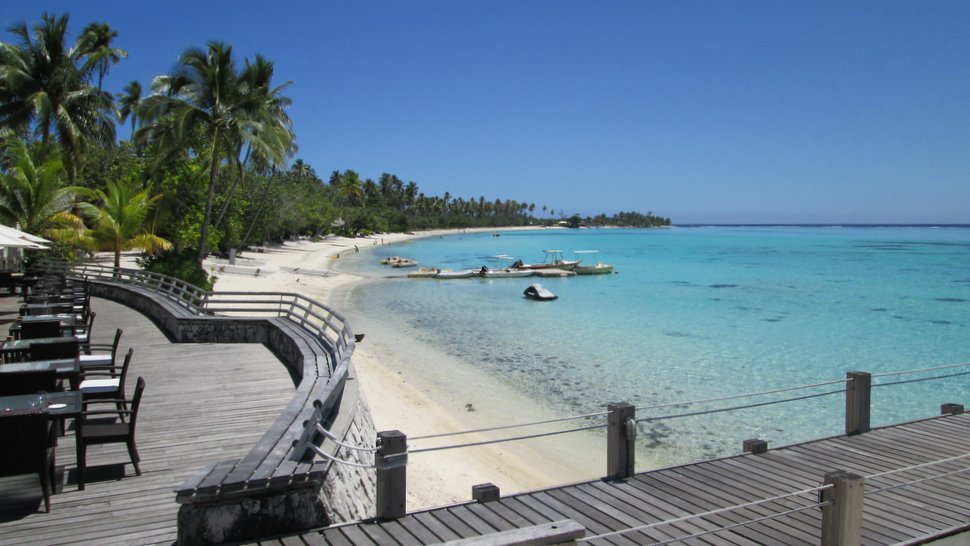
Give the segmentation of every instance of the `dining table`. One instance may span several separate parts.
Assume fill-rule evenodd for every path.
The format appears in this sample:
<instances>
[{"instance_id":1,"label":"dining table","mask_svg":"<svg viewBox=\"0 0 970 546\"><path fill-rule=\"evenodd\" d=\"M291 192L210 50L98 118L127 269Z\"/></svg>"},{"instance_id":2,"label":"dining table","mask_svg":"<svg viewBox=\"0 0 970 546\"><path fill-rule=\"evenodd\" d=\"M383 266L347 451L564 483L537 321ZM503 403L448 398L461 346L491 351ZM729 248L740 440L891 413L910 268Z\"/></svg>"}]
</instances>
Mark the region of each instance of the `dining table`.
<instances>
[{"instance_id":1,"label":"dining table","mask_svg":"<svg viewBox=\"0 0 970 546\"><path fill-rule=\"evenodd\" d=\"M15 362L19 359L25 358L29 352L32 345L39 344L59 343L66 341L73 340L79 344L80 342L77 336L59 336L57 337L51 337L27 339L9 339L0 343L0 356L6 362Z\"/></svg>"},{"instance_id":2,"label":"dining table","mask_svg":"<svg viewBox=\"0 0 970 546\"><path fill-rule=\"evenodd\" d=\"M62 313L58 314L38 315L27 315L18 317L18 320L12 323L9 329L9 334L16 339L20 339L20 334L23 328L23 324L56 320L59 320L62 334L72 334L77 323L77 316L72 313Z\"/></svg>"},{"instance_id":3,"label":"dining table","mask_svg":"<svg viewBox=\"0 0 970 546\"><path fill-rule=\"evenodd\" d=\"M54 370L57 378L67 380L72 390L77 390L80 382L80 362L79 358L69 358L65 359L58 359L8 363L0 364L0 382L2 382L4 373L27 372L38 372L50 370Z\"/></svg>"},{"instance_id":4,"label":"dining table","mask_svg":"<svg viewBox=\"0 0 970 546\"><path fill-rule=\"evenodd\" d=\"M58 392L14 395L6 396L0 396L0 418L35 411L40 408L53 418L74 418L79 417L83 409L83 400L80 391L64 391Z\"/></svg>"}]
</instances>

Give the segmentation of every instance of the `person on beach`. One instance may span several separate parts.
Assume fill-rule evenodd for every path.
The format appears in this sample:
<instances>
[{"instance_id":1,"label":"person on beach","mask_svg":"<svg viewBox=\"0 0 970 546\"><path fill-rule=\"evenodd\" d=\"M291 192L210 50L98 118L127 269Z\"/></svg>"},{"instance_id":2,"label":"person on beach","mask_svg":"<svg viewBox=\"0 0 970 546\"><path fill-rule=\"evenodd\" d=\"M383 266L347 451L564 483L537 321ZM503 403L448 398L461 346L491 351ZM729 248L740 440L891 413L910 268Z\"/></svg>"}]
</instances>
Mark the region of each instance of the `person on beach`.
<instances>
[{"instance_id":1,"label":"person on beach","mask_svg":"<svg viewBox=\"0 0 970 546\"><path fill-rule=\"evenodd\" d=\"M357 245L354 246L355 250L355 254L359 254L359 249Z\"/></svg>"}]
</instances>

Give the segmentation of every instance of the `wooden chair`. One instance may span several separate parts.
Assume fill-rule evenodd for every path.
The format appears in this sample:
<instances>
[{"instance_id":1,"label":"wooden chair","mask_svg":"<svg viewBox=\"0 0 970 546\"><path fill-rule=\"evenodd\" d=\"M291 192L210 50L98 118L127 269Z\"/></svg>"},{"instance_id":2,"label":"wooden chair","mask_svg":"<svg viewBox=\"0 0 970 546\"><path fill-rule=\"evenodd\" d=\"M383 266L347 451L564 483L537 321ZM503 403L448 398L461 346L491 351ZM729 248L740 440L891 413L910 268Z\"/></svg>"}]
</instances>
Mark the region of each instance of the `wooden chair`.
<instances>
[{"instance_id":1,"label":"wooden chair","mask_svg":"<svg viewBox=\"0 0 970 546\"><path fill-rule=\"evenodd\" d=\"M123 401L131 408L127 410L95 410L82 412L81 418L75 419L77 460L78 468L77 475L78 489L82 491L85 487L86 455L87 446L92 445L112 443L126 443L133 466L137 475L141 475L139 464L140 458L137 452L135 442L135 431L138 411L145 386L144 378L138 377L134 394L130 401ZM112 415L122 417L126 415L130 418L126 422L117 422L103 423L98 420L90 420L91 417L102 417ZM89 403L108 402L118 402L106 399L104 400L94 400Z\"/></svg>"},{"instance_id":2,"label":"wooden chair","mask_svg":"<svg viewBox=\"0 0 970 546\"><path fill-rule=\"evenodd\" d=\"M112 344L98 344L90 343L84 347L84 351L79 357L79 362L82 370L93 368L103 368L115 366L116 360L116 356L121 337L123 333L123 329L117 329Z\"/></svg>"},{"instance_id":3,"label":"wooden chair","mask_svg":"<svg viewBox=\"0 0 970 546\"><path fill-rule=\"evenodd\" d=\"M77 358L79 353L79 344L77 340L69 337L62 340L45 343L32 343L28 350L28 361L50 360L72 358Z\"/></svg>"},{"instance_id":4,"label":"wooden chair","mask_svg":"<svg viewBox=\"0 0 970 546\"><path fill-rule=\"evenodd\" d=\"M36 472L40 478L46 512L50 513L50 497L55 479L55 457L56 431L45 413L40 408L16 415L10 415L0 418L0 437L3 441L0 445L0 476L12 476Z\"/></svg>"},{"instance_id":5,"label":"wooden chair","mask_svg":"<svg viewBox=\"0 0 970 546\"><path fill-rule=\"evenodd\" d=\"M56 319L24 322L21 325L20 335L21 339L33 339L55 337L61 337L61 332L60 319Z\"/></svg>"},{"instance_id":6,"label":"wooden chair","mask_svg":"<svg viewBox=\"0 0 970 546\"><path fill-rule=\"evenodd\" d=\"M44 370L42 371L28 371L6 372L0 375L0 396L6 396L28 394L32 394L42 392L54 392L58 391L56 374L56 370ZM1 417L0 421L2 421L7 417Z\"/></svg>"},{"instance_id":7,"label":"wooden chair","mask_svg":"<svg viewBox=\"0 0 970 546\"><path fill-rule=\"evenodd\" d=\"M85 404L93 400L102 399L109 399L114 400L119 411L127 409L125 402L125 382L133 352L133 348L129 348L120 367L114 366L106 368L99 368L84 372L78 390L82 393L82 397Z\"/></svg>"}]
</instances>

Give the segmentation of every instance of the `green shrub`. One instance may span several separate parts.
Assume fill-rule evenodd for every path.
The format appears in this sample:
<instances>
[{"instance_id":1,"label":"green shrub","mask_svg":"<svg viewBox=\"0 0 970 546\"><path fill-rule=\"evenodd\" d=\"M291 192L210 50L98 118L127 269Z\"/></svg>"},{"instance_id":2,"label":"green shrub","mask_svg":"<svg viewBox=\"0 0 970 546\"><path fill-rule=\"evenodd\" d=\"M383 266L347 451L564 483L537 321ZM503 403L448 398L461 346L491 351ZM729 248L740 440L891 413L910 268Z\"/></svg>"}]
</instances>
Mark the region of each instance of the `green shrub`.
<instances>
[{"instance_id":1,"label":"green shrub","mask_svg":"<svg viewBox=\"0 0 970 546\"><path fill-rule=\"evenodd\" d=\"M211 291L217 277L208 275L204 269L199 268L196 262L198 251L190 248L184 248L181 252L169 251L137 259L136 263L146 270L174 277L190 283L207 291Z\"/></svg>"}]
</instances>

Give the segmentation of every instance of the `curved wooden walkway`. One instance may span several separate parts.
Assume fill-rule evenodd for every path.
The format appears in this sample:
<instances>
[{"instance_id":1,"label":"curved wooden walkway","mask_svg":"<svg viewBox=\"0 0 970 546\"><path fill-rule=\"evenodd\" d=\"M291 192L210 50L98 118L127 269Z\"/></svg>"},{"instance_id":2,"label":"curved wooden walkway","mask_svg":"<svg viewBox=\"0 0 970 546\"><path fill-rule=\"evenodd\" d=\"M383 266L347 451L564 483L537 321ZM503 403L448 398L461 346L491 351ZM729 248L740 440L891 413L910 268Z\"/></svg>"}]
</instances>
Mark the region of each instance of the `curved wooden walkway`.
<instances>
[{"instance_id":1,"label":"curved wooden walkway","mask_svg":"<svg viewBox=\"0 0 970 546\"><path fill-rule=\"evenodd\" d=\"M75 451L72 431L61 438L56 451L59 482L50 513L44 513L37 476L0 478L0 545L44 544L173 544L177 537L177 511L174 489L185 479L215 459L244 456L289 403L295 389L287 370L263 344L172 344L150 319L116 302L94 298L91 308L98 313L94 327L94 341L110 343L116 328L124 329L120 351L135 347L128 383L131 390L138 375L145 377L147 385L138 421L137 442L143 474L136 477L123 445L92 446L88 452L87 488L78 492L75 480ZM15 318L19 301L11 296L0 299L0 323Z\"/></svg>"}]
</instances>

